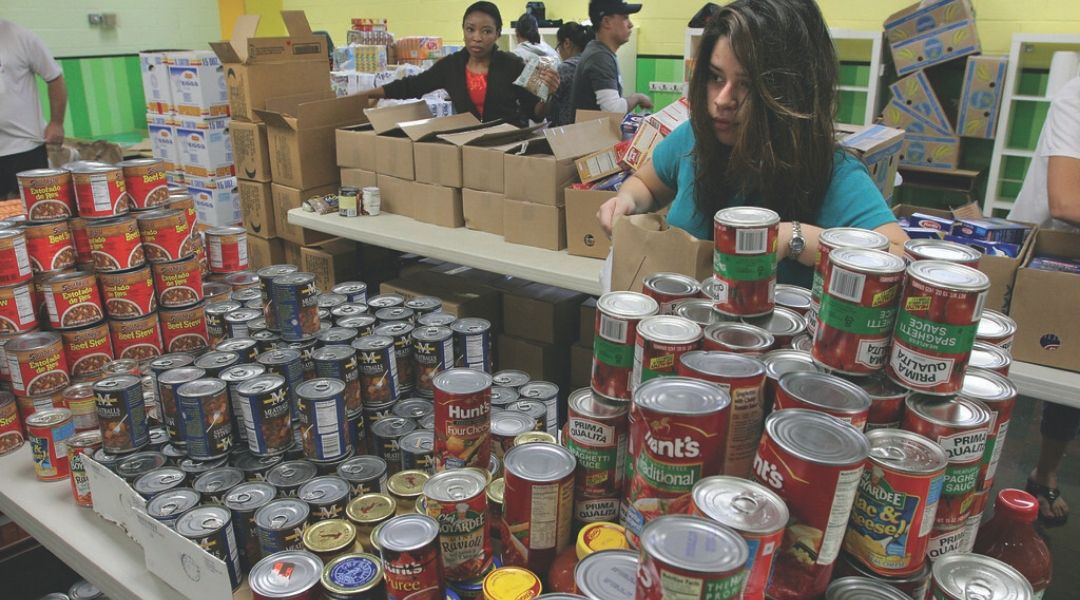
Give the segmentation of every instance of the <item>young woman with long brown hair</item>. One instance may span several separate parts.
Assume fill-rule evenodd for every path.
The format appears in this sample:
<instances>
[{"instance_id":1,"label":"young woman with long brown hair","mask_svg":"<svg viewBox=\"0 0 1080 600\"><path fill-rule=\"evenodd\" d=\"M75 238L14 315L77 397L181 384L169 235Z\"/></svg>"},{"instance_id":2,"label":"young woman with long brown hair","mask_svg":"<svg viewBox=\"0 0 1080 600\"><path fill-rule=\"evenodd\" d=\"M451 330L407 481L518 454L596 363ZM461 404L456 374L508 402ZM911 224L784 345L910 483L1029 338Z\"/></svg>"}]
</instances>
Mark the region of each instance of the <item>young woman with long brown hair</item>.
<instances>
[{"instance_id":1,"label":"young woman with long brown hair","mask_svg":"<svg viewBox=\"0 0 1080 600\"><path fill-rule=\"evenodd\" d=\"M712 219L717 210L728 206L751 205L767 207L779 213L782 221L778 252L781 259L779 281L810 287L819 234L826 228L846 226L876 230L886 235L898 252L907 239L861 161L840 149L834 137L838 64L833 44L821 13L813 0L736 0L719 11L705 29L690 82L691 119L667 136L656 148L651 161L624 184L617 195L602 206L596 217L609 234L617 216L660 210L670 204L667 222L703 239L712 239Z\"/></svg>"}]
</instances>

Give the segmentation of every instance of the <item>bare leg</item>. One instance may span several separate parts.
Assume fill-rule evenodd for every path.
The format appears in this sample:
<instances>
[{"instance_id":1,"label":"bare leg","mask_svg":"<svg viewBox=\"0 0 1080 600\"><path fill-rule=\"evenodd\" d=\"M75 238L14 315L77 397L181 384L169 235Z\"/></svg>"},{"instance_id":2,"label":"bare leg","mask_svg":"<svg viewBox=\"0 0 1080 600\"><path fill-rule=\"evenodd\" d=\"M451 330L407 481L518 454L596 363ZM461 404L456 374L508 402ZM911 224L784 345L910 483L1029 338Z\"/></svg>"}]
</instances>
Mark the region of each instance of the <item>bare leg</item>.
<instances>
[{"instance_id":1,"label":"bare leg","mask_svg":"<svg viewBox=\"0 0 1080 600\"><path fill-rule=\"evenodd\" d=\"M1058 488L1057 473L1069 442L1056 439L1043 435L1038 463L1030 476L1036 483L1052 488ZM1040 498L1040 511L1047 516L1062 516L1068 514L1068 504L1059 496L1051 505L1047 505L1044 498Z\"/></svg>"}]
</instances>

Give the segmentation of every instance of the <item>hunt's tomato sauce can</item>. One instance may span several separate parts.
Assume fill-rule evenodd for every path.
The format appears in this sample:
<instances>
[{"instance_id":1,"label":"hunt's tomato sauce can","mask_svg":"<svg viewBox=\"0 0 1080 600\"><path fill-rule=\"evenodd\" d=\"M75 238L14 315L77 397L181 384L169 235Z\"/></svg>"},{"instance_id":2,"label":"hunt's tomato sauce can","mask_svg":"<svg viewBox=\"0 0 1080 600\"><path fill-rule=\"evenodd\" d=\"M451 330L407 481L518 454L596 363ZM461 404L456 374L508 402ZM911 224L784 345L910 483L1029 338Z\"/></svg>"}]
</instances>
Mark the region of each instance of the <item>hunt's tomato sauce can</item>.
<instances>
[{"instance_id":1,"label":"hunt's tomato sauce can","mask_svg":"<svg viewBox=\"0 0 1080 600\"><path fill-rule=\"evenodd\" d=\"M960 391L990 283L986 275L972 268L943 261L916 261L907 268L908 277L899 305L891 354L886 369L888 376L901 385L915 391L936 395L949 395Z\"/></svg>"},{"instance_id":2,"label":"hunt's tomato sauce can","mask_svg":"<svg viewBox=\"0 0 1080 600\"><path fill-rule=\"evenodd\" d=\"M714 277L718 283L714 307L716 311L729 316L741 317L765 315L773 310L776 279L777 249L780 219L778 214L768 209L748 206L722 209L714 215Z\"/></svg>"},{"instance_id":3,"label":"hunt's tomato sauce can","mask_svg":"<svg viewBox=\"0 0 1080 600\"><path fill-rule=\"evenodd\" d=\"M618 496L623 490L628 439L628 403L613 401L598 395L589 388L581 388L571 393L568 400L567 447L576 458L575 499L580 503L589 498L609 498Z\"/></svg>"},{"instance_id":4,"label":"hunt's tomato sauce can","mask_svg":"<svg viewBox=\"0 0 1080 600\"><path fill-rule=\"evenodd\" d=\"M856 385L834 375L816 372L793 372L780 376L778 388L773 409L778 410L793 408L800 408L825 413L852 424L857 430L864 431L872 401L866 392Z\"/></svg>"},{"instance_id":5,"label":"hunt's tomato sauce can","mask_svg":"<svg viewBox=\"0 0 1080 600\"><path fill-rule=\"evenodd\" d=\"M439 522L442 561L446 578L452 581L473 581L482 577L490 569L493 558L489 523L487 513L488 506L486 493L487 479L483 472L473 469L456 469L438 473L423 484L425 514Z\"/></svg>"},{"instance_id":6,"label":"hunt's tomato sauce can","mask_svg":"<svg viewBox=\"0 0 1080 600\"><path fill-rule=\"evenodd\" d=\"M610 292L601 296L597 303L593 357L591 373L591 388L607 398L629 401L632 397L632 380L637 327L642 319L658 314L659 305L653 298L634 292Z\"/></svg>"},{"instance_id":7,"label":"hunt's tomato sauce can","mask_svg":"<svg viewBox=\"0 0 1080 600\"><path fill-rule=\"evenodd\" d=\"M642 284L642 293L656 300L660 308L659 314L666 315L673 315L675 306L681 301L698 297L701 291L699 282L688 276L677 273L661 272L663 273L655 273L644 278Z\"/></svg>"},{"instance_id":8,"label":"hunt's tomato sauce can","mask_svg":"<svg viewBox=\"0 0 1080 600\"><path fill-rule=\"evenodd\" d=\"M439 374L433 380L435 412L435 455L436 471L465 467L486 468L490 460L491 450L490 423L491 395L492 380L490 375L474 369L452 368Z\"/></svg>"},{"instance_id":9,"label":"hunt's tomato sauce can","mask_svg":"<svg viewBox=\"0 0 1080 600\"><path fill-rule=\"evenodd\" d=\"M76 263L76 254L69 226L65 220L51 223L35 224L25 224L24 229L27 242L27 249L32 268L34 272L56 271L74 267Z\"/></svg>"},{"instance_id":10,"label":"hunt's tomato sauce can","mask_svg":"<svg viewBox=\"0 0 1080 600\"><path fill-rule=\"evenodd\" d=\"M854 427L829 415L802 409L788 409L772 413L766 421L765 430L754 463L754 480L776 492L786 503L791 514L791 523L786 529L783 543L775 560L774 574L767 588L768 597L777 600L791 600L822 596L826 590L847 526L869 449L865 436Z\"/></svg>"},{"instance_id":11,"label":"hunt's tomato sauce can","mask_svg":"<svg viewBox=\"0 0 1080 600\"><path fill-rule=\"evenodd\" d=\"M675 316L657 316L644 319L638 323L632 375L632 390L655 377L675 375L679 357L684 353L701 348L702 330L700 326L686 318Z\"/></svg>"},{"instance_id":12,"label":"hunt's tomato sauce can","mask_svg":"<svg viewBox=\"0 0 1080 600\"><path fill-rule=\"evenodd\" d=\"M819 312L811 351L816 361L832 370L847 374L866 375L879 371L884 367L895 321L897 304L902 286L906 265L900 257L881 251L852 248L840 248L829 254Z\"/></svg>"},{"instance_id":13,"label":"hunt's tomato sauce can","mask_svg":"<svg viewBox=\"0 0 1080 600\"><path fill-rule=\"evenodd\" d=\"M687 515L669 515L660 517L648 525L642 533L635 600L663 600L673 598L692 600L729 600L743 597L743 589L749 573L747 566L750 553L747 543L736 532L713 521Z\"/></svg>"},{"instance_id":14,"label":"hunt's tomato sauce can","mask_svg":"<svg viewBox=\"0 0 1080 600\"><path fill-rule=\"evenodd\" d=\"M765 590L772 571L773 558L781 546L789 517L787 506L780 497L761 484L735 477L713 476L698 481L693 488L691 513L714 521L737 532L747 544L749 556L746 565L748 575L744 595L746 599L764 598Z\"/></svg>"},{"instance_id":15,"label":"hunt's tomato sauce can","mask_svg":"<svg viewBox=\"0 0 1080 600\"><path fill-rule=\"evenodd\" d=\"M13 285L30 281L33 275L27 245L26 235L22 230L16 229L0 230L0 285Z\"/></svg>"},{"instance_id":16,"label":"hunt's tomato sauce can","mask_svg":"<svg viewBox=\"0 0 1080 600\"><path fill-rule=\"evenodd\" d=\"M529 443L513 447L504 457L504 499L500 538L503 544L502 561L504 565L527 568L535 573L546 573L557 555L571 543L574 487L575 459L568 449L552 443Z\"/></svg>"},{"instance_id":17,"label":"hunt's tomato sauce can","mask_svg":"<svg viewBox=\"0 0 1080 600\"><path fill-rule=\"evenodd\" d=\"M945 472L942 499L936 514L935 528L944 531L962 528L971 512L978 486L978 477L992 416L991 411L981 401L958 397L949 399L914 394L907 399L902 429L922 435L938 443L946 453L948 464Z\"/></svg>"},{"instance_id":18,"label":"hunt's tomato sauce can","mask_svg":"<svg viewBox=\"0 0 1080 600\"><path fill-rule=\"evenodd\" d=\"M981 461L977 491L986 491L992 488L997 469L1016 402L1017 390L1014 384L1004 377L995 372L969 368L964 378L964 383L959 395L965 398L980 401L991 411L991 420L983 456Z\"/></svg>"},{"instance_id":19,"label":"hunt's tomato sauce can","mask_svg":"<svg viewBox=\"0 0 1080 600\"><path fill-rule=\"evenodd\" d=\"M871 230L844 227L827 229L819 235L818 252L815 258L814 273L811 289L811 304L808 316L808 324L815 324L817 312L819 311L823 292L823 287L828 258L832 250L840 248L862 248L876 250L887 250L889 246L889 240L885 235Z\"/></svg>"},{"instance_id":20,"label":"hunt's tomato sauce can","mask_svg":"<svg viewBox=\"0 0 1080 600\"><path fill-rule=\"evenodd\" d=\"M871 448L869 461L860 481L843 546L845 552L873 572L888 577L909 575L922 570L943 486L947 460L944 452L936 442L914 433L892 429L880 429L866 434Z\"/></svg>"},{"instance_id":21,"label":"hunt's tomato sauce can","mask_svg":"<svg viewBox=\"0 0 1080 600\"><path fill-rule=\"evenodd\" d=\"M702 477L720 474L725 463L726 440L731 413L731 399L717 384L683 377L669 377L648 381L636 390L630 410L630 435L628 453L635 460L625 497L624 523L628 538L635 547L646 524L664 514L688 512L693 484Z\"/></svg>"},{"instance_id":22,"label":"hunt's tomato sauce can","mask_svg":"<svg viewBox=\"0 0 1080 600\"><path fill-rule=\"evenodd\" d=\"M372 541L381 551L388 600L446 600L445 580L439 540L440 527L438 522L428 516L417 514L408 514L395 517L383 523Z\"/></svg>"},{"instance_id":23,"label":"hunt's tomato sauce can","mask_svg":"<svg viewBox=\"0 0 1080 600\"><path fill-rule=\"evenodd\" d=\"M40 410L26 417L25 423L37 478L43 481L55 481L68 479L70 475L70 466L67 449L67 441L76 433L70 411L62 408Z\"/></svg>"},{"instance_id":24,"label":"hunt's tomato sauce can","mask_svg":"<svg viewBox=\"0 0 1080 600\"><path fill-rule=\"evenodd\" d=\"M61 220L71 217L74 213L74 192L71 173L63 169L35 169L27 171L23 171L16 174L23 206L29 221L42 222Z\"/></svg>"},{"instance_id":25,"label":"hunt's tomato sauce can","mask_svg":"<svg viewBox=\"0 0 1080 600\"><path fill-rule=\"evenodd\" d=\"M105 164L93 164L72 172L76 202L79 216L90 219L97 219L111 217L128 213L129 209L129 200L122 168Z\"/></svg>"}]
</instances>

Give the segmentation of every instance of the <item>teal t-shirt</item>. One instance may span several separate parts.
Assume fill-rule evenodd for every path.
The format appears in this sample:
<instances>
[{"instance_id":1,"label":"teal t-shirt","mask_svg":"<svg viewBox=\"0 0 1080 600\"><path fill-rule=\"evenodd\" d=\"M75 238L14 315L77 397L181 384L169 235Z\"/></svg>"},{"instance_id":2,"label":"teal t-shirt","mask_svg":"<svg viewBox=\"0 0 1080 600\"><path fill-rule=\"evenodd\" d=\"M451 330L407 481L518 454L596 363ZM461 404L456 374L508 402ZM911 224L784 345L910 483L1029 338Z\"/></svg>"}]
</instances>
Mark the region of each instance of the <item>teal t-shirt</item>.
<instances>
[{"instance_id":1,"label":"teal t-shirt","mask_svg":"<svg viewBox=\"0 0 1080 600\"><path fill-rule=\"evenodd\" d=\"M853 227L873 229L896 220L862 162L848 153L837 149L835 158L831 182L817 217L811 224L824 228L841 227ZM686 122L678 127L655 147L652 158L654 168L660 180L667 186L677 192L666 217L669 224L683 229L700 239L713 239L713 215L701 215L697 210L694 199L695 179L693 152L695 137L690 123ZM787 283L809 288L812 280L812 269L789 259L779 264L778 279L781 283ZM754 198L745 199L735 198L730 205L746 204L755 205L760 202Z\"/></svg>"}]
</instances>

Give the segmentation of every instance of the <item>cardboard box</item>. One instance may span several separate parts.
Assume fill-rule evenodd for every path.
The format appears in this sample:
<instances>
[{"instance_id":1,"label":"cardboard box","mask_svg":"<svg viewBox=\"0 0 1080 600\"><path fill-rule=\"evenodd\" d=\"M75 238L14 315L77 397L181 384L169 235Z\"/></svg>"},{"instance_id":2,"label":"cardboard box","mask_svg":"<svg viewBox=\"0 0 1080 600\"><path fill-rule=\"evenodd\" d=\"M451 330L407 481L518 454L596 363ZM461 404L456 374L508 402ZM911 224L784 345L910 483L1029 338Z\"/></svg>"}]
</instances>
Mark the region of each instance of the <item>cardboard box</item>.
<instances>
[{"instance_id":1,"label":"cardboard box","mask_svg":"<svg viewBox=\"0 0 1080 600\"><path fill-rule=\"evenodd\" d=\"M280 238L275 238L281 241L284 254L284 264L290 264L299 266L301 263L301 246L291 241Z\"/></svg>"},{"instance_id":2,"label":"cardboard box","mask_svg":"<svg viewBox=\"0 0 1080 600\"><path fill-rule=\"evenodd\" d=\"M465 223L463 215L462 196L462 189L416 182L411 182L409 188L414 200L415 219L423 222L450 228L463 227Z\"/></svg>"},{"instance_id":3,"label":"cardboard box","mask_svg":"<svg viewBox=\"0 0 1080 600\"><path fill-rule=\"evenodd\" d=\"M244 227L252 235L267 239L276 238L277 232L273 207L273 198L270 183L238 179L238 187Z\"/></svg>"},{"instance_id":4,"label":"cardboard box","mask_svg":"<svg viewBox=\"0 0 1080 600\"><path fill-rule=\"evenodd\" d=\"M955 132L945 115L942 107L928 79L923 71L918 71L899 80L890 86L894 101L905 106L918 115L929 124L932 129L943 135L951 135Z\"/></svg>"},{"instance_id":5,"label":"cardboard box","mask_svg":"<svg viewBox=\"0 0 1080 600\"><path fill-rule=\"evenodd\" d=\"M608 148L598 151L576 160L575 164L581 183L589 183L623 171L615 146Z\"/></svg>"},{"instance_id":6,"label":"cardboard box","mask_svg":"<svg viewBox=\"0 0 1080 600\"><path fill-rule=\"evenodd\" d=\"M537 283L532 283L505 294L503 298L503 313L504 333L525 339L552 344L567 345L573 342L578 335L580 308L581 303L586 299L586 295L574 291Z\"/></svg>"},{"instance_id":7,"label":"cardboard box","mask_svg":"<svg viewBox=\"0 0 1080 600\"><path fill-rule=\"evenodd\" d=\"M502 194L475 190L466 188L462 190L464 223L467 228L474 230L483 231L501 236L503 232L503 206L505 198Z\"/></svg>"},{"instance_id":8,"label":"cardboard box","mask_svg":"<svg viewBox=\"0 0 1080 600\"><path fill-rule=\"evenodd\" d=\"M147 120L148 135L151 145L153 156L161 158L165 161L166 171L179 171L182 167L180 156L180 143L177 138L176 125L171 116L152 113L147 113Z\"/></svg>"},{"instance_id":9,"label":"cardboard box","mask_svg":"<svg viewBox=\"0 0 1080 600\"><path fill-rule=\"evenodd\" d=\"M602 204L614 196L613 192L603 191L567 189L565 195L566 234L568 253L572 255L604 259L609 253L611 246L610 238L604 233L596 217L597 212Z\"/></svg>"},{"instance_id":10,"label":"cardboard box","mask_svg":"<svg viewBox=\"0 0 1080 600\"><path fill-rule=\"evenodd\" d=\"M380 211L416 218L416 203L412 193L411 182L387 175L377 173L377 185L380 189L380 196L381 202Z\"/></svg>"},{"instance_id":11,"label":"cardboard box","mask_svg":"<svg viewBox=\"0 0 1080 600\"><path fill-rule=\"evenodd\" d=\"M886 37L888 41L897 73L903 76L934 65L971 54L977 54L981 49L975 24L974 10L968 0L929 0L913 4L887 18L884 24Z\"/></svg>"},{"instance_id":12,"label":"cardboard box","mask_svg":"<svg viewBox=\"0 0 1080 600\"><path fill-rule=\"evenodd\" d=\"M272 180L276 183L298 189L307 189L337 181L339 176L336 164L335 129L343 124L354 124L364 121L363 111L368 105L368 99L361 97L337 98L304 102L294 97L270 99L266 101L266 110L255 111L266 122L271 161Z\"/></svg>"},{"instance_id":13,"label":"cardboard box","mask_svg":"<svg viewBox=\"0 0 1080 600\"><path fill-rule=\"evenodd\" d=\"M881 124L892 128L901 129L911 134L931 136L939 136L952 135L941 132L919 114L905 105L893 99L883 109L881 117Z\"/></svg>"},{"instance_id":14,"label":"cardboard box","mask_svg":"<svg viewBox=\"0 0 1080 600\"><path fill-rule=\"evenodd\" d=\"M875 184L887 200L892 197L901 149L906 133L902 130L876 124L866 127L842 124L838 124L837 129L841 145L854 151L866 165Z\"/></svg>"},{"instance_id":15,"label":"cardboard box","mask_svg":"<svg viewBox=\"0 0 1080 600\"><path fill-rule=\"evenodd\" d=\"M189 194L193 196L195 203L197 221L208 226L216 226L239 225L243 220L240 204L239 191L236 177L196 177L192 176L185 179Z\"/></svg>"},{"instance_id":16,"label":"cardboard box","mask_svg":"<svg viewBox=\"0 0 1080 600\"><path fill-rule=\"evenodd\" d=\"M337 166L344 168L357 168L375 172L376 167L375 132L371 124L363 124L339 128L335 132Z\"/></svg>"},{"instance_id":17,"label":"cardboard box","mask_svg":"<svg viewBox=\"0 0 1080 600\"><path fill-rule=\"evenodd\" d=\"M397 105L380 108L370 108L364 111L371 124L376 135L375 146L376 172L409 181L415 178L412 141L402 128L402 124L425 119L430 119L432 115L425 102L418 101Z\"/></svg>"},{"instance_id":18,"label":"cardboard box","mask_svg":"<svg viewBox=\"0 0 1080 600\"><path fill-rule=\"evenodd\" d=\"M350 186L360 188L361 190L365 187L378 187L376 172L355 168L342 168L340 171L340 186Z\"/></svg>"},{"instance_id":19,"label":"cardboard box","mask_svg":"<svg viewBox=\"0 0 1080 600\"><path fill-rule=\"evenodd\" d=\"M230 119L226 117L211 118L191 117L177 117L176 138L179 144L178 149L179 161L186 174L201 177L221 177L235 174L234 158L229 130Z\"/></svg>"},{"instance_id":20,"label":"cardboard box","mask_svg":"<svg viewBox=\"0 0 1080 600\"><path fill-rule=\"evenodd\" d=\"M254 271L267 266L287 263L286 258L283 239L278 238L268 239L252 236L248 236L248 254L250 270Z\"/></svg>"},{"instance_id":21,"label":"cardboard box","mask_svg":"<svg viewBox=\"0 0 1080 600\"><path fill-rule=\"evenodd\" d=\"M641 125L632 139L630 147L623 159L626 164L635 171L640 169L651 159L651 155L655 147L664 137L659 127L647 118Z\"/></svg>"},{"instance_id":22,"label":"cardboard box","mask_svg":"<svg viewBox=\"0 0 1080 600\"><path fill-rule=\"evenodd\" d=\"M523 141L538 138L537 127L522 129L506 123L490 127L452 134L440 134L439 138L461 148L462 162L462 183L463 187L485 192L504 193L504 155L520 148Z\"/></svg>"},{"instance_id":23,"label":"cardboard box","mask_svg":"<svg viewBox=\"0 0 1080 600\"><path fill-rule=\"evenodd\" d=\"M414 297L427 295L441 298L443 302L443 311L458 317L481 317L492 323L494 333L502 329L501 293L490 286L461 277L425 270L406 277L382 283L380 293L397 293L409 299Z\"/></svg>"},{"instance_id":24,"label":"cardboard box","mask_svg":"<svg viewBox=\"0 0 1080 600\"><path fill-rule=\"evenodd\" d=\"M927 31L938 29L960 21L974 19L974 10L968 0L932 0L928 2L916 2L889 16L884 23L885 34L889 44L897 44L911 39Z\"/></svg>"},{"instance_id":25,"label":"cardboard box","mask_svg":"<svg viewBox=\"0 0 1080 600\"><path fill-rule=\"evenodd\" d=\"M900 164L912 167L945 170L955 170L959 164L960 139L956 136L942 137L934 137L915 134L908 134L905 138L900 154Z\"/></svg>"},{"instance_id":26,"label":"cardboard box","mask_svg":"<svg viewBox=\"0 0 1080 600\"><path fill-rule=\"evenodd\" d=\"M457 188L462 188L462 171L460 147L439 138L440 134L482 129L483 125L470 112L451 116L428 119L402 125L403 130L413 143L412 147L414 156L414 174L417 182Z\"/></svg>"},{"instance_id":27,"label":"cardboard box","mask_svg":"<svg viewBox=\"0 0 1080 600\"><path fill-rule=\"evenodd\" d=\"M524 201L512 200L508 197L503 204L503 237L508 242L552 250L561 250L566 248L566 239L565 208L561 206L553 206Z\"/></svg>"},{"instance_id":28,"label":"cardboard box","mask_svg":"<svg viewBox=\"0 0 1080 600\"><path fill-rule=\"evenodd\" d=\"M591 387L591 375L592 367L593 349L591 345L573 344L570 349L570 386L570 390L574 390L585 387Z\"/></svg>"},{"instance_id":29,"label":"cardboard box","mask_svg":"<svg viewBox=\"0 0 1080 600\"><path fill-rule=\"evenodd\" d=\"M304 190L300 190L275 183L271 183L271 191L273 202L273 211L276 234L285 239L302 246L326 240L333 236L296 225L289 224L287 214L289 210L300 207L303 200L312 196L335 193L338 188L337 182Z\"/></svg>"},{"instance_id":30,"label":"cardboard box","mask_svg":"<svg viewBox=\"0 0 1080 600\"><path fill-rule=\"evenodd\" d=\"M549 381L558 385L562 388L566 386L569 373L569 357L564 348L549 344L512 337L504 334L499 336L496 344L498 360L496 364L497 370L514 369L525 371L535 380Z\"/></svg>"},{"instance_id":31,"label":"cardboard box","mask_svg":"<svg viewBox=\"0 0 1080 600\"><path fill-rule=\"evenodd\" d=\"M238 119L256 121L260 118L255 111L265 109L267 99L288 95L285 91L303 90L316 98L331 98L329 82L329 66L326 36L313 34L303 11L281 11L282 17L289 35L277 37L255 37L260 18L256 15L241 15L236 18L231 39L209 44L224 65L230 115Z\"/></svg>"},{"instance_id":32,"label":"cardboard box","mask_svg":"<svg viewBox=\"0 0 1080 600\"><path fill-rule=\"evenodd\" d=\"M1080 235L1072 232L1041 230L1034 234L1035 241L1022 267L1017 271L1010 315L1017 323L1017 334L1011 350L1014 360L1080 372L1080 323L1076 319L1076 298L1080 296L1080 277L1072 273L1047 271L1027 268L1032 257L1046 255L1080 259Z\"/></svg>"},{"instance_id":33,"label":"cardboard box","mask_svg":"<svg viewBox=\"0 0 1080 600\"><path fill-rule=\"evenodd\" d=\"M150 50L139 53L140 70L146 111L150 113L164 115L174 112L171 83L169 76L167 61L169 50Z\"/></svg>"},{"instance_id":34,"label":"cardboard box","mask_svg":"<svg viewBox=\"0 0 1080 600\"><path fill-rule=\"evenodd\" d=\"M232 121L229 125L233 155L236 166L237 176L251 181L269 182L271 178L270 155L265 124L239 121Z\"/></svg>"},{"instance_id":35,"label":"cardboard box","mask_svg":"<svg viewBox=\"0 0 1080 600\"><path fill-rule=\"evenodd\" d=\"M969 56L967 60L957 122L957 133L963 137L994 139L1002 98L1008 60L1007 56Z\"/></svg>"},{"instance_id":36,"label":"cardboard box","mask_svg":"<svg viewBox=\"0 0 1080 600\"><path fill-rule=\"evenodd\" d=\"M579 319L580 323L578 344L588 346L591 350L595 333L596 305L596 298L589 297L579 306L580 314Z\"/></svg>"},{"instance_id":37,"label":"cardboard box","mask_svg":"<svg viewBox=\"0 0 1080 600\"><path fill-rule=\"evenodd\" d=\"M613 132L606 118L544 130L544 139L526 143L524 151L506 155L504 165L504 192L508 199L558 206L564 206L564 189L577 179L577 170L574 160L613 145L620 140Z\"/></svg>"},{"instance_id":38,"label":"cardboard box","mask_svg":"<svg viewBox=\"0 0 1080 600\"><path fill-rule=\"evenodd\" d=\"M201 51L169 52L166 58L173 105L175 112L181 115L207 118L229 116L229 104L223 66L219 58L212 51L200 50Z\"/></svg>"},{"instance_id":39,"label":"cardboard box","mask_svg":"<svg viewBox=\"0 0 1080 600\"><path fill-rule=\"evenodd\" d=\"M321 290L329 290L338 282L355 279L358 275L358 262L357 243L352 240L336 238L322 242L314 246L305 246L300 249L301 258L299 266L301 271L314 273L316 286Z\"/></svg>"}]
</instances>

